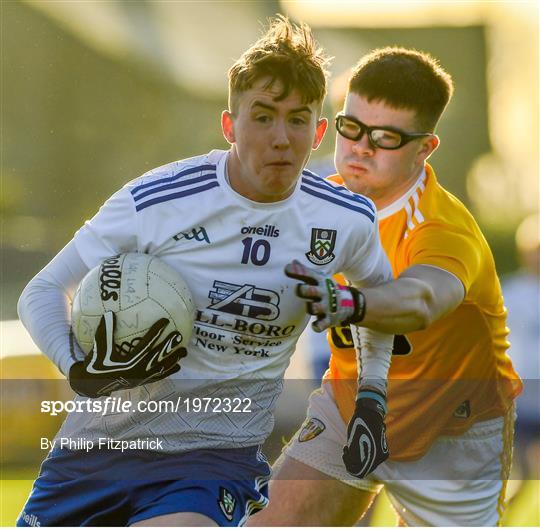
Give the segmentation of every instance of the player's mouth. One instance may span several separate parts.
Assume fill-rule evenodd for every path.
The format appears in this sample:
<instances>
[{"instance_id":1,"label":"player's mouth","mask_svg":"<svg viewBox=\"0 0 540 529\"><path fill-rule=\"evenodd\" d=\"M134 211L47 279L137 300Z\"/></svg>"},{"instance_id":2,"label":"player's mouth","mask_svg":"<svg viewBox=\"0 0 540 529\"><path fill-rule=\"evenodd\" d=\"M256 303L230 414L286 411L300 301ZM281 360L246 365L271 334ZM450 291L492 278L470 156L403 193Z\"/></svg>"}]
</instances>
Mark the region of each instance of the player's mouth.
<instances>
[{"instance_id":1,"label":"player's mouth","mask_svg":"<svg viewBox=\"0 0 540 529\"><path fill-rule=\"evenodd\" d=\"M292 163L288 161L273 161L275 162L270 162L265 165L267 165L271 167L280 168L282 168L292 166Z\"/></svg>"},{"instance_id":2,"label":"player's mouth","mask_svg":"<svg viewBox=\"0 0 540 529\"><path fill-rule=\"evenodd\" d=\"M360 163L352 161L347 163L348 168L350 168L353 172L358 173L363 173L368 172L369 169L364 165Z\"/></svg>"}]
</instances>

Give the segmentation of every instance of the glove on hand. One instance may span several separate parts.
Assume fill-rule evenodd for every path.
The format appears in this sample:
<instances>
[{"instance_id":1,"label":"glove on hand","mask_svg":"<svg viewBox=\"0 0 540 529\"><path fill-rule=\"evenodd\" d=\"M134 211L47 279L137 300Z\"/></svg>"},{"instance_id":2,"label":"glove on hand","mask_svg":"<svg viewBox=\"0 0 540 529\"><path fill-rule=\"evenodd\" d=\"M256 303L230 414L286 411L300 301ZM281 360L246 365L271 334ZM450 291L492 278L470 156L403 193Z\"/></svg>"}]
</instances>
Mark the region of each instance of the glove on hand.
<instances>
[{"instance_id":1,"label":"glove on hand","mask_svg":"<svg viewBox=\"0 0 540 529\"><path fill-rule=\"evenodd\" d=\"M378 392L370 390L361 390L358 394L354 413L347 430L347 444L344 448L342 458L348 473L358 478L363 478L372 472L375 468L389 457L389 453L384 420L386 413L386 398Z\"/></svg>"},{"instance_id":2,"label":"glove on hand","mask_svg":"<svg viewBox=\"0 0 540 529\"><path fill-rule=\"evenodd\" d=\"M317 317L316 321L312 323L313 331L321 332L330 327L347 325L360 322L365 314L365 299L363 293L351 286L344 286L339 284L330 277L315 270L307 267L295 260L285 266L285 273L288 277L302 281L296 288L296 295L301 298L307 300L306 309L308 313Z\"/></svg>"},{"instance_id":3,"label":"glove on hand","mask_svg":"<svg viewBox=\"0 0 540 529\"><path fill-rule=\"evenodd\" d=\"M116 350L113 338L115 323L115 314L109 310L102 317L96 331L93 348L84 361L79 361L72 365L69 372L69 382L73 390L80 395L94 398L107 395L116 390L133 388L151 382L163 379L180 370L178 361L187 355L187 350L178 346L182 339L181 334L177 331L173 331L161 342L157 343L164 329L170 321L165 318L159 319L125 356Z\"/></svg>"}]
</instances>

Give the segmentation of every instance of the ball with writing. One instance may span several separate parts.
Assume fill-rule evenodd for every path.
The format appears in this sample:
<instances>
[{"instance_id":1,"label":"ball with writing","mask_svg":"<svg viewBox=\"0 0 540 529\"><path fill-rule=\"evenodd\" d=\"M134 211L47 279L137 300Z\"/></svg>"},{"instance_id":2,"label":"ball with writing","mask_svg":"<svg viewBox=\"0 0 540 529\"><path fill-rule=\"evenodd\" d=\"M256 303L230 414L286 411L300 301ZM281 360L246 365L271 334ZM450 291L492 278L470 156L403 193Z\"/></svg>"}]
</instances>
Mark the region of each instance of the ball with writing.
<instances>
[{"instance_id":1,"label":"ball with writing","mask_svg":"<svg viewBox=\"0 0 540 529\"><path fill-rule=\"evenodd\" d=\"M82 350L87 353L92 349L95 333L101 317L107 311L113 311L116 316L116 326L114 336L115 348L128 356L131 349L156 321L164 317L171 321L161 334L162 340L175 330L180 332L182 338L178 345L187 346L192 333L195 311L195 307L192 295L186 283L177 271L156 256L140 253L126 253L110 257L88 272L80 284L75 294L72 305L72 327L73 333Z\"/></svg>"}]
</instances>

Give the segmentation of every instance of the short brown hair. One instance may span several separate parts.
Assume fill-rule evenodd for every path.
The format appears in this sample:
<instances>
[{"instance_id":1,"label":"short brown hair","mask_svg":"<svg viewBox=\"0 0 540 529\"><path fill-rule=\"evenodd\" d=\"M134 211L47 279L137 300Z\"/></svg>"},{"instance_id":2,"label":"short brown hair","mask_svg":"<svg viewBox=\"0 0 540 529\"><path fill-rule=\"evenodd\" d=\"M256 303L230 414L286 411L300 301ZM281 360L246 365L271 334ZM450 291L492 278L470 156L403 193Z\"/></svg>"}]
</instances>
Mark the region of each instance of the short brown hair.
<instances>
[{"instance_id":1,"label":"short brown hair","mask_svg":"<svg viewBox=\"0 0 540 529\"><path fill-rule=\"evenodd\" d=\"M236 105L236 96L245 91L249 90L257 80L268 76L269 80L264 89L270 88L277 80L282 84L283 90L274 100L279 101L285 99L294 89L300 93L303 103L322 102L326 94L326 86L327 72L325 68L328 61L322 50L317 44L308 25L303 23L298 25L291 23L287 17L278 14L274 19L270 20L268 31L240 57L230 69L228 73L229 81L229 109L234 112Z\"/></svg>"},{"instance_id":2,"label":"short brown hair","mask_svg":"<svg viewBox=\"0 0 540 529\"><path fill-rule=\"evenodd\" d=\"M416 112L417 123L424 131L433 131L453 93L453 84L451 76L441 67L437 60L427 53L399 47L386 47L374 50L362 58L353 70L349 83L349 91L364 97L369 101L379 101L397 109L408 109Z\"/></svg>"}]
</instances>

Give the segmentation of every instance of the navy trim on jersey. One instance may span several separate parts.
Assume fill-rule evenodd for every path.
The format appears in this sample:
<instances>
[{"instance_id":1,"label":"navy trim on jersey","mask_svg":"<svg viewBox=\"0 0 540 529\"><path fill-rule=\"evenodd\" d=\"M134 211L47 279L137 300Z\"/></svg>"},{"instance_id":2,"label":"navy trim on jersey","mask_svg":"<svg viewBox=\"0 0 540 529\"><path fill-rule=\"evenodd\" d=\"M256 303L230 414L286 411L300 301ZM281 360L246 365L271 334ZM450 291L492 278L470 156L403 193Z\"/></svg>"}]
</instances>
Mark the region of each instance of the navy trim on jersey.
<instances>
[{"instance_id":1,"label":"navy trim on jersey","mask_svg":"<svg viewBox=\"0 0 540 529\"><path fill-rule=\"evenodd\" d=\"M147 196L171 189L174 189L209 180L217 180L217 176L216 173L212 173L200 176L186 180L182 180L179 182L170 183L162 186L147 190L138 195L133 197L136 203L140 201L143 198Z\"/></svg>"},{"instance_id":2,"label":"navy trim on jersey","mask_svg":"<svg viewBox=\"0 0 540 529\"><path fill-rule=\"evenodd\" d=\"M304 175L312 177L315 181L309 180L305 178L301 178L303 183L329 191L345 199L349 199L359 203L361 203L368 207L374 214L376 212L372 203L364 197L358 194L352 192L345 187L333 185L324 179L314 174L307 171L303 171Z\"/></svg>"},{"instance_id":3,"label":"navy trim on jersey","mask_svg":"<svg viewBox=\"0 0 540 529\"><path fill-rule=\"evenodd\" d=\"M316 191L302 184L299 188L303 191L309 194L319 198L338 205L346 208L363 214L367 217L373 222L375 218L373 214L364 207L357 207L350 203L344 202L333 197L327 194L323 194Z\"/></svg>"},{"instance_id":4,"label":"navy trim on jersey","mask_svg":"<svg viewBox=\"0 0 540 529\"><path fill-rule=\"evenodd\" d=\"M310 176L317 178L322 178L317 174L312 171L311 171L308 169L304 169L302 172L303 175Z\"/></svg>"},{"instance_id":5,"label":"navy trim on jersey","mask_svg":"<svg viewBox=\"0 0 540 529\"><path fill-rule=\"evenodd\" d=\"M184 176L198 172L202 172L206 170L210 170L215 171L217 166L213 164L209 164L205 165L201 165L189 168L182 171L170 177L163 178L142 184L137 186L131 190L132 196L139 191L148 187L165 184L176 180Z\"/></svg>"},{"instance_id":6,"label":"navy trim on jersey","mask_svg":"<svg viewBox=\"0 0 540 529\"><path fill-rule=\"evenodd\" d=\"M152 205L168 201L187 196L200 193L215 187L219 187L219 183L215 180L205 185L189 189L179 192L167 195L154 198L142 203L136 204L135 208L137 212L142 210Z\"/></svg>"}]
</instances>

